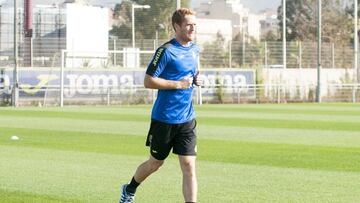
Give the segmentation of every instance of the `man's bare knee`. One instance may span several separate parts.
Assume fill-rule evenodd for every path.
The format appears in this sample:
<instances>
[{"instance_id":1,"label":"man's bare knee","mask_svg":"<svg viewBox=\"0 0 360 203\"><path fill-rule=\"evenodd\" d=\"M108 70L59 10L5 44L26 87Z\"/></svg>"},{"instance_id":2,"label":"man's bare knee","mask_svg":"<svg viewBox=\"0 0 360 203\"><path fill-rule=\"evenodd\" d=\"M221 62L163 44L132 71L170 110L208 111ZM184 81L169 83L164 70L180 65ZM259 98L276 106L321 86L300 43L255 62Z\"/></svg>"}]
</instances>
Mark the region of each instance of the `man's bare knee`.
<instances>
[{"instance_id":1,"label":"man's bare knee","mask_svg":"<svg viewBox=\"0 0 360 203\"><path fill-rule=\"evenodd\" d=\"M191 160L182 160L180 163L182 171L184 175L191 176L195 175L195 162Z\"/></svg>"},{"instance_id":2,"label":"man's bare knee","mask_svg":"<svg viewBox=\"0 0 360 203\"><path fill-rule=\"evenodd\" d=\"M151 158L146 162L149 164L147 164L150 170L154 172L156 171L163 165L164 161L162 160L157 160L153 158Z\"/></svg>"},{"instance_id":3,"label":"man's bare knee","mask_svg":"<svg viewBox=\"0 0 360 203\"><path fill-rule=\"evenodd\" d=\"M182 171L185 173L190 175L194 173L195 169L194 164L190 163L184 163L182 166Z\"/></svg>"}]
</instances>

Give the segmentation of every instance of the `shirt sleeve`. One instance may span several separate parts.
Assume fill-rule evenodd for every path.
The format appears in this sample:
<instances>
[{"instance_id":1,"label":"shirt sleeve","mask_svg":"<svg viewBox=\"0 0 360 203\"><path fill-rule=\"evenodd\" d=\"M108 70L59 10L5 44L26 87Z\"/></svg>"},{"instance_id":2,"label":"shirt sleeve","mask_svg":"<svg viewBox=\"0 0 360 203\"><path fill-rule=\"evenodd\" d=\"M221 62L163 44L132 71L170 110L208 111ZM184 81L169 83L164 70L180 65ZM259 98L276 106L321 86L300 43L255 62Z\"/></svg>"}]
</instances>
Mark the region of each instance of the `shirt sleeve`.
<instances>
[{"instance_id":1,"label":"shirt sleeve","mask_svg":"<svg viewBox=\"0 0 360 203\"><path fill-rule=\"evenodd\" d=\"M157 49L153 57L153 58L147 68L146 74L151 76L154 77L159 77L159 76L163 71L169 61L169 57L168 56L166 47L164 47L162 46Z\"/></svg>"}]
</instances>

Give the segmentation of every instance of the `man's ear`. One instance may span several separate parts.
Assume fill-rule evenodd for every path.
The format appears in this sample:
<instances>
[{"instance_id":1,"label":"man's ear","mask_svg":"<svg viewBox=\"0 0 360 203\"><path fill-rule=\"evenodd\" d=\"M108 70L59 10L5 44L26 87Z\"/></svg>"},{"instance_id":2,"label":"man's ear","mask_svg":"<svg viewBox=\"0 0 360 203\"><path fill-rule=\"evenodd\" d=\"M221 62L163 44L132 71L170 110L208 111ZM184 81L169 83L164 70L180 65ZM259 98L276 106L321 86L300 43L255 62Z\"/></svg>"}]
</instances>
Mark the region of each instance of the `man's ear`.
<instances>
[{"instance_id":1,"label":"man's ear","mask_svg":"<svg viewBox=\"0 0 360 203\"><path fill-rule=\"evenodd\" d=\"M174 27L175 31L180 29L180 26L176 23L174 23Z\"/></svg>"}]
</instances>

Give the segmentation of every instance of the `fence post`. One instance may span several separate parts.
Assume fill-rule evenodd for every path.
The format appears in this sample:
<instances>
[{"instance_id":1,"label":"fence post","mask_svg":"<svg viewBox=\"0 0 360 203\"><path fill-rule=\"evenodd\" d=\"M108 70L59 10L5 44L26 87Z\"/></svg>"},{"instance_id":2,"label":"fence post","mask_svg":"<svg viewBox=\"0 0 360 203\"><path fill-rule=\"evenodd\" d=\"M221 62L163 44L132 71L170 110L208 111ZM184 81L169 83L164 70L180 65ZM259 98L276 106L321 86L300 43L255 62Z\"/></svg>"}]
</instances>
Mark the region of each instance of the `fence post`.
<instances>
[{"instance_id":1,"label":"fence post","mask_svg":"<svg viewBox=\"0 0 360 203\"><path fill-rule=\"evenodd\" d=\"M299 69L303 68L302 67L302 44L300 40L299 45Z\"/></svg>"},{"instance_id":2,"label":"fence post","mask_svg":"<svg viewBox=\"0 0 360 203\"><path fill-rule=\"evenodd\" d=\"M202 105L203 102L202 97L202 87L200 86L197 87L199 95L198 104L201 105ZM201 67L200 56L200 55L197 57L197 68L200 73L201 68L200 70Z\"/></svg>"},{"instance_id":3,"label":"fence post","mask_svg":"<svg viewBox=\"0 0 360 203\"><path fill-rule=\"evenodd\" d=\"M332 67L334 70L335 66L335 46L333 42L332 44Z\"/></svg>"},{"instance_id":4,"label":"fence post","mask_svg":"<svg viewBox=\"0 0 360 203\"><path fill-rule=\"evenodd\" d=\"M111 101L110 103L110 97L111 87L108 87L107 90L107 106L110 106Z\"/></svg>"},{"instance_id":5,"label":"fence post","mask_svg":"<svg viewBox=\"0 0 360 203\"><path fill-rule=\"evenodd\" d=\"M239 103L240 105L240 85L237 85L237 91L238 89L237 94L238 105Z\"/></svg>"},{"instance_id":6,"label":"fence post","mask_svg":"<svg viewBox=\"0 0 360 203\"><path fill-rule=\"evenodd\" d=\"M196 100L197 98L197 103L198 105L202 105L203 101L202 103L202 88L203 87L199 86L195 89L197 89L196 92L197 96Z\"/></svg>"},{"instance_id":7,"label":"fence post","mask_svg":"<svg viewBox=\"0 0 360 203\"><path fill-rule=\"evenodd\" d=\"M114 55L113 58L114 56L113 63L115 67L117 62L116 59L116 49L117 51L116 43L116 39L114 39L113 44L114 42L113 49L115 52L114 51Z\"/></svg>"},{"instance_id":8,"label":"fence post","mask_svg":"<svg viewBox=\"0 0 360 203\"><path fill-rule=\"evenodd\" d=\"M280 104L281 100L280 102L281 97L280 92L280 86L281 85L277 84L277 103Z\"/></svg>"},{"instance_id":9,"label":"fence post","mask_svg":"<svg viewBox=\"0 0 360 203\"><path fill-rule=\"evenodd\" d=\"M352 102L355 103L356 103L356 97L355 84L353 84L352 87Z\"/></svg>"},{"instance_id":10,"label":"fence post","mask_svg":"<svg viewBox=\"0 0 360 203\"><path fill-rule=\"evenodd\" d=\"M229 68L232 68L232 40L229 40Z\"/></svg>"},{"instance_id":11,"label":"fence post","mask_svg":"<svg viewBox=\"0 0 360 203\"><path fill-rule=\"evenodd\" d=\"M2 25L2 6L0 3L0 29ZM0 33L0 50L3 50L1 49L2 45L2 33Z\"/></svg>"},{"instance_id":12,"label":"fence post","mask_svg":"<svg viewBox=\"0 0 360 203\"><path fill-rule=\"evenodd\" d=\"M33 67L33 49L34 51L33 42L33 38L31 35L30 40L30 66Z\"/></svg>"},{"instance_id":13,"label":"fence post","mask_svg":"<svg viewBox=\"0 0 360 203\"><path fill-rule=\"evenodd\" d=\"M256 102L256 104L259 104L261 99L260 97L261 95L260 94L260 90L261 86L257 84L256 83L253 87L255 92ZM265 85L262 87L265 88Z\"/></svg>"},{"instance_id":14,"label":"fence post","mask_svg":"<svg viewBox=\"0 0 360 203\"><path fill-rule=\"evenodd\" d=\"M60 107L63 107L64 99L64 71L65 61L64 61L66 57L65 58L65 54L66 50L62 50L61 53L62 53L61 56L61 62L60 79Z\"/></svg>"},{"instance_id":15,"label":"fence post","mask_svg":"<svg viewBox=\"0 0 360 203\"><path fill-rule=\"evenodd\" d=\"M242 47L242 66L245 67L245 50L246 52L245 45L245 38L243 33Z\"/></svg>"},{"instance_id":16,"label":"fence post","mask_svg":"<svg viewBox=\"0 0 360 203\"><path fill-rule=\"evenodd\" d=\"M264 44L265 49L264 53L265 57L264 56L265 60L265 68L268 68L268 52L267 45L267 41L265 41Z\"/></svg>"}]
</instances>

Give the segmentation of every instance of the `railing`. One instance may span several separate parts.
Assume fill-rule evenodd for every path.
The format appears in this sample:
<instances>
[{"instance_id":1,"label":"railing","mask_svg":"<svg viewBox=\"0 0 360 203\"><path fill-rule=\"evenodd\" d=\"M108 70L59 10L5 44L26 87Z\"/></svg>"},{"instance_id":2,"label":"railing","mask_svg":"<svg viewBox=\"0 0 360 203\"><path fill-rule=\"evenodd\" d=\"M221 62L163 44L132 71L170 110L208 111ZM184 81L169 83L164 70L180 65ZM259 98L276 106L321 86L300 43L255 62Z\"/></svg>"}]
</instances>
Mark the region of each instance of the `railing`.
<instances>
[{"instance_id":1,"label":"railing","mask_svg":"<svg viewBox=\"0 0 360 203\"><path fill-rule=\"evenodd\" d=\"M299 102L315 102L316 89L316 85L296 85L290 86L288 85L279 84L271 85L223 86L219 85L207 86L200 88L195 88L193 99L193 103L231 103L235 104L246 103L276 103ZM89 89L86 91L80 91L71 86L64 86L64 105L84 105L99 104L104 105L139 104L151 104L156 100L157 90L147 89L140 85L116 87L109 86L90 89L84 84L84 89ZM333 84L322 86L322 102L360 102L360 84L345 84L341 85ZM19 101L21 105L41 105L56 106L60 105L60 87L56 85L51 86L47 85L34 94L26 93L20 88L20 96ZM11 102L11 86L5 87L0 85L0 100L3 105Z\"/></svg>"},{"instance_id":2,"label":"railing","mask_svg":"<svg viewBox=\"0 0 360 203\"><path fill-rule=\"evenodd\" d=\"M243 43L240 41L230 41L217 45L212 42L201 45L200 62L204 68L283 68L282 42L261 42ZM23 39L20 44L19 55L19 65L23 67L60 67L61 63L61 50L66 49L66 42L65 38L43 38ZM317 68L316 47L316 42L287 42L287 68ZM354 52L352 45L340 45L329 43L322 43L322 68L354 68L353 61ZM127 48L132 47L130 39L109 39L108 47L110 51L106 59L112 67L128 68L120 63L125 56L121 53L116 53L116 51L122 51ZM149 51L152 53L140 56L140 67L145 67L148 63L155 49L168 40L145 39L136 41L136 48L142 51ZM0 64L2 67L9 66L13 66L13 52L11 47L0 47Z\"/></svg>"}]
</instances>

